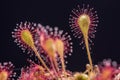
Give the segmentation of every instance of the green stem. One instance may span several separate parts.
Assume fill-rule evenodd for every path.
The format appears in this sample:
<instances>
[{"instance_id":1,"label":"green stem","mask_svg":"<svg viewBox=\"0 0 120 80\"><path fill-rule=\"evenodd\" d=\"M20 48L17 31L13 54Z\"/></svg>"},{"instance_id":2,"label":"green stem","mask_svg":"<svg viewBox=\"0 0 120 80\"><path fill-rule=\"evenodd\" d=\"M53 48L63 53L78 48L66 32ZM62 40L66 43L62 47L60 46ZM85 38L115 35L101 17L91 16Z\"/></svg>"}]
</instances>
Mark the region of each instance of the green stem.
<instances>
[{"instance_id":1,"label":"green stem","mask_svg":"<svg viewBox=\"0 0 120 80\"><path fill-rule=\"evenodd\" d=\"M42 64L46 69L52 76L53 78L53 76L50 71L49 69L39 54L36 48L34 48L36 47L32 48L38 58Z\"/></svg>"},{"instance_id":2,"label":"green stem","mask_svg":"<svg viewBox=\"0 0 120 80\"><path fill-rule=\"evenodd\" d=\"M93 71L93 67L92 60L89 47L88 37L86 36L84 36L85 43L87 52L89 62L91 67L91 71Z\"/></svg>"}]
</instances>

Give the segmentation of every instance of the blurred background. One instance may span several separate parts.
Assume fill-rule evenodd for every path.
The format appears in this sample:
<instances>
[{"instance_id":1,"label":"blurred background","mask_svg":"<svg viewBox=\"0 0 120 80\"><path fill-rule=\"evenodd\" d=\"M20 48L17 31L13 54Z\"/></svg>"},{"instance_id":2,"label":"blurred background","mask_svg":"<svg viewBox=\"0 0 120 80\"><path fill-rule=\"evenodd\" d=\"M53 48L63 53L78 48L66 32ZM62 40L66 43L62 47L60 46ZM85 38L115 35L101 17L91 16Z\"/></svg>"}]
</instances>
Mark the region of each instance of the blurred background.
<instances>
[{"instance_id":1,"label":"blurred background","mask_svg":"<svg viewBox=\"0 0 120 80\"><path fill-rule=\"evenodd\" d=\"M68 69L72 71L84 71L86 63L88 63L87 55L86 53L86 49L82 50L82 46L78 44L81 42L81 39L74 38L73 34L70 29L69 22L69 15L71 14L71 10L79 5L82 6L83 4L87 5L88 4L96 10L99 18L99 22L98 24L97 31L95 39L93 39L94 45L90 47L92 48L91 53L93 61L93 64L98 64L98 63L103 61L103 59L112 59L113 61L117 61L120 65L120 4L119 0L1 0L0 15L0 62L6 62L10 61L15 65L19 73L19 69L27 64L27 63L26 59L30 56L25 53L23 53L21 49L13 42L15 40L11 37L11 33L16 26L17 23L28 21L31 22L40 23L45 26L45 25L49 25L52 27L58 26L60 28L59 29L63 30L71 35L73 44L73 51L72 56L68 56L67 61L68 61L67 68Z\"/></svg>"}]
</instances>

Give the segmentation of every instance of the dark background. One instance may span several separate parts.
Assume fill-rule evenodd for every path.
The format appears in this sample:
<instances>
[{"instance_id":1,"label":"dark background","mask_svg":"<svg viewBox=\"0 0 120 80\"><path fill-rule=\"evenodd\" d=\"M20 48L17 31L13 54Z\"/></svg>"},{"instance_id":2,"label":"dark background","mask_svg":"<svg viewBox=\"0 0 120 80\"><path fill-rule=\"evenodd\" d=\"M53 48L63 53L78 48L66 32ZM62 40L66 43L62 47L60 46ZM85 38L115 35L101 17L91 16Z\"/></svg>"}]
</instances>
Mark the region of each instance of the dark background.
<instances>
[{"instance_id":1,"label":"dark background","mask_svg":"<svg viewBox=\"0 0 120 80\"><path fill-rule=\"evenodd\" d=\"M11 62L17 67L15 68L20 68L26 65L26 59L28 56L27 54L23 53L21 49L12 41L15 40L11 37L11 33L15 27L17 22L18 23L28 21L37 23L41 23L43 25L49 25L52 27L58 26L61 30L62 29L67 32L72 36L73 46L74 47L73 50L72 56L71 56L67 58L68 62L67 68L70 70L75 71L80 71L85 69L85 64L88 63L87 55L86 53L86 49L82 50L80 45L78 44L82 41L80 39L74 38L70 30L69 23L69 16L71 13L71 11L74 7L75 9L77 5L89 4L90 6L95 8L95 9L98 13L99 19L99 23L97 29L96 37L94 40L94 44L92 47L92 55L93 63L96 64L103 61L103 59L107 59L109 58L116 61L120 64L120 5L119 0L47 0L49 1L43 0L3 0L1 2L0 17L0 62L12 61Z\"/></svg>"}]
</instances>

